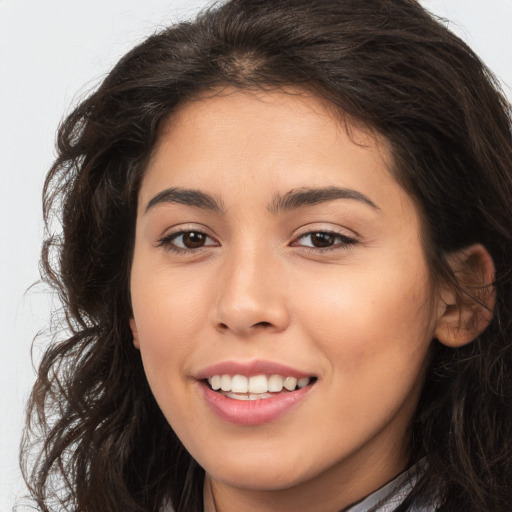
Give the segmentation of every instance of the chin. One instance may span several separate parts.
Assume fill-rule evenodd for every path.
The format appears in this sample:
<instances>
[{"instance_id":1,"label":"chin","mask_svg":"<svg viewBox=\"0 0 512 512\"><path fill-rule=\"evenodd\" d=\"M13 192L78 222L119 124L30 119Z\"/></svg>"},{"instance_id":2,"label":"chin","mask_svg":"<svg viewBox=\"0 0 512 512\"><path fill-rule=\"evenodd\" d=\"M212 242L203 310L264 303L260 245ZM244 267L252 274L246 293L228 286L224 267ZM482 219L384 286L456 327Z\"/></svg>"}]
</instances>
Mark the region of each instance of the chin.
<instances>
[{"instance_id":1,"label":"chin","mask_svg":"<svg viewBox=\"0 0 512 512\"><path fill-rule=\"evenodd\" d=\"M246 470L242 472L234 472L230 471L214 473L206 472L214 479L235 488L253 491L278 491L292 488L302 483L309 478L306 476L279 470L279 471L268 470L268 468L257 467L252 469L252 465L250 470Z\"/></svg>"},{"instance_id":2,"label":"chin","mask_svg":"<svg viewBox=\"0 0 512 512\"><path fill-rule=\"evenodd\" d=\"M224 457L221 464L208 464L204 466L207 474L216 480L236 488L257 491L277 491L292 488L314 478L318 471L311 467L305 465L304 456L299 460L286 460L277 456L272 457L270 453L268 457L239 457L234 461Z\"/></svg>"}]
</instances>

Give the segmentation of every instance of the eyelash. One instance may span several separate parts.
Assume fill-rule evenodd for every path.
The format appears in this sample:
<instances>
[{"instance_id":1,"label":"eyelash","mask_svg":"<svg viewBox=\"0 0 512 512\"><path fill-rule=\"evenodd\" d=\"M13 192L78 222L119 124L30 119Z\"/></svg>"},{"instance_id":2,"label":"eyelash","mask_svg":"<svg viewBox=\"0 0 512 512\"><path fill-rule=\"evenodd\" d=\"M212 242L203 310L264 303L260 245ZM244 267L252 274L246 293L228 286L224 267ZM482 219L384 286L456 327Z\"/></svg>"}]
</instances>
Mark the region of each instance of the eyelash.
<instances>
[{"instance_id":1,"label":"eyelash","mask_svg":"<svg viewBox=\"0 0 512 512\"><path fill-rule=\"evenodd\" d=\"M313 230L305 233L296 238L294 242L292 242L292 246L298 246L297 242L306 238L315 236L332 237L338 241L326 247L317 247L313 245L309 246L300 245L304 249L315 252L325 252L340 249L348 249L348 247L359 243L356 239L335 231L323 230Z\"/></svg>"},{"instance_id":2,"label":"eyelash","mask_svg":"<svg viewBox=\"0 0 512 512\"><path fill-rule=\"evenodd\" d=\"M308 251L324 253L325 252L340 249L348 249L348 247L359 243L356 239L350 237L334 231L324 230L316 230L307 232L297 237L290 245L292 247L300 247ZM166 250L179 254L185 254L196 253L209 247L218 246L218 243L213 244L201 245L197 247L179 247L174 244L175 240L186 235L198 235L207 239L213 240L214 239L202 230L190 230L178 231L167 235L158 241L158 247L162 247ZM338 241L325 247L319 247L312 245L309 246L301 245L298 242L312 236L323 237L329 237L334 238Z\"/></svg>"},{"instance_id":3,"label":"eyelash","mask_svg":"<svg viewBox=\"0 0 512 512\"><path fill-rule=\"evenodd\" d=\"M181 236L194 234L205 238L213 240L207 233L198 229L192 229L188 230L184 230L175 232L167 235L158 241L158 247L162 247L166 250L179 254L188 254L200 251L206 248L214 246L214 244L202 245L198 247L194 248L179 247L175 245L174 241Z\"/></svg>"}]
</instances>

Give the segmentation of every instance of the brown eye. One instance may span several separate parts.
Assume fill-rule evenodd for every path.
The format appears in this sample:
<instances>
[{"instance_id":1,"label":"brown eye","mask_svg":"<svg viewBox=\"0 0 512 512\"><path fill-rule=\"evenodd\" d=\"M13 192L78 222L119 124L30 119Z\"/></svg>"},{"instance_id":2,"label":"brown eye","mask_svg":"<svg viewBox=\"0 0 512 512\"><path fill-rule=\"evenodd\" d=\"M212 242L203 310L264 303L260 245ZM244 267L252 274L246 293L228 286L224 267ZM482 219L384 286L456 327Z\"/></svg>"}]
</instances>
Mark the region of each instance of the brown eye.
<instances>
[{"instance_id":1,"label":"brown eye","mask_svg":"<svg viewBox=\"0 0 512 512\"><path fill-rule=\"evenodd\" d=\"M333 245L337 242L337 236L331 233L318 232L320 233L312 233L310 236L312 246L320 248L329 247Z\"/></svg>"},{"instance_id":2,"label":"brown eye","mask_svg":"<svg viewBox=\"0 0 512 512\"><path fill-rule=\"evenodd\" d=\"M202 247L205 245L207 237L204 233L189 231L179 235L173 240L175 244L179 246L181 245L185 248L190 249L194 249ZM181 240L181 244L177 244L177 240Z\"/></svg>"},{"instance_id":3,"label":"brown eye","mask_svg":"<svg viewBox=\"0 0 512 512\"><path fill-rule=\"evenodd\" d=\"M330 232L313 232L307 233L299 237L293 245L314 249L332 249L340 247L346 247L357 243L356 240L340 233Z\"/></svg>"},{"instance_id":4,"label":"brown eye","mask_svg":"<svg viewBox=\"0 0 512 512\"><path fill-rule=\"evenodd\" d=\"M191 231L179 231L165 237L161 240L159 245L171 251L180 252L192 251L210 246L217 246L218 244L215 240L203 232L190 230Z\"/></svg>"}]
</instances>

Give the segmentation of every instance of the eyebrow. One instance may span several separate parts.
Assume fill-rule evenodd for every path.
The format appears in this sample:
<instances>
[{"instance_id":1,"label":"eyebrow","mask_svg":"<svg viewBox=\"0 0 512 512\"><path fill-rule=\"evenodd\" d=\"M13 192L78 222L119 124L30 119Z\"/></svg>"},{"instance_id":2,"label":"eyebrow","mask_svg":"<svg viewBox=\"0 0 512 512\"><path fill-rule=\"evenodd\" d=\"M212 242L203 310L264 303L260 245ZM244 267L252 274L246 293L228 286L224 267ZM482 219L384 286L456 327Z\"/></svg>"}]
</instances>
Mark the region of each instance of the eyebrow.
<instances>
[{"instance_id":1,"label":"eyebrow","mask_svg":"<svg viewBox=\"0 0 512 512\"><path fill-rule=\"evenodd\" d=\"M290 191L283 195L276 195L268 208L271 213L276 214L282 211L286 211L340 199L345 199L358 201L367 205L376 210L380 211L380 208L368 197L364 194L355 190L346 188L333 187L315 188L303 188Z\"/></svg>"},{"instance_id":2,"label":"eyebrow","mask_svg":"<svg viewBox=\"0 0 512 512\"><path fill-rule=\"evenodd\" d=\"M322 188L303 188L290 191L283 195L276 195L267 208L273 214L277 214L281 211L287 211L313 205L340 199L346 199L359 201L371 207L376 210L380 211L380 208L364 194L352 189L336 187L324 187ZM146 206L145 213L159 204L166 203L176 203L212 211L223 214L224 210L221 202L211 195L201 191L193 189L185 189L176 187L163 190L151 199Z\"/></svg>"},{"instance_id":3,"label":"eyebrow","mask_svg":"<svg viewBox=\"0 0 512 512\"><path fill-rule=\"evenodd\" d=\"M224 213L224 210L220 201L219 201L209 194L193 189L186 189L175 187L163 190L151 199L146 206L145 213L156 206L163 203L176 203L212 211L219 213Z\"/></svg>"}]
</instances>

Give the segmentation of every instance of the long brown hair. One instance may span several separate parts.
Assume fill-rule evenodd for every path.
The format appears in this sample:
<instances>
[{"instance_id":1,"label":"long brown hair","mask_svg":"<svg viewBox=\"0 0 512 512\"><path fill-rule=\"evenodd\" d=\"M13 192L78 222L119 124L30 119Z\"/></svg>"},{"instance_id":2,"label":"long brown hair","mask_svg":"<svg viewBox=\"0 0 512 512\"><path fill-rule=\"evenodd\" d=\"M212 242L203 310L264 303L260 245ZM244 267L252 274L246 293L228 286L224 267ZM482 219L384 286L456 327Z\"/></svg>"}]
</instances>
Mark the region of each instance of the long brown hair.
<instances>
[{"instance_id":1,"label":"long brown hair","mask_svg":"<svg viewBox=\"0 0 512 512\"><path fill-rule=\"evenodd\" d=\"M432 359L421 400L411 423L411 464L424 456L427 470L400 509L437 499L440 512L509 511L512 505L512 146L510 108L492 75L475 54L414 0L234 0L205 11L195 21L174 25L152 36L126 55L90 97L81 103L63 123L58 135L58 156L47 177L44 190L44 214L48 229L42 256L43 278L59 293L70 334L47 347L29 403L25 451L25 476L39 510L72 510L76 512L157 511L169 503L176 512L201 511L204 472L185 450L155 403L145 377L139 354L133 347L129 321L131 314L129 283L138 188L162 124L178 106L222 85L244 88L277 88L293 85L316 93L349 119L356 120L385 137L393 153L395 178L415 200L422 216L425 248L432 275L458 284L447 262L448 253L479 241L489 250L496 268L496 306L491 324L474 342L456 350L432 341ZM63 227L59 234L49 232L55 216Z\"/></svg>"}]
</instances>

